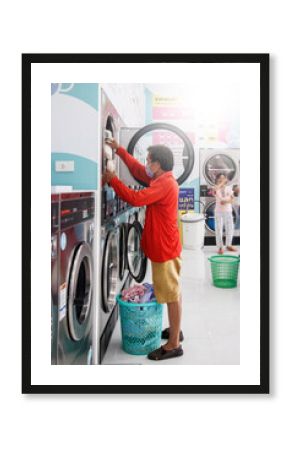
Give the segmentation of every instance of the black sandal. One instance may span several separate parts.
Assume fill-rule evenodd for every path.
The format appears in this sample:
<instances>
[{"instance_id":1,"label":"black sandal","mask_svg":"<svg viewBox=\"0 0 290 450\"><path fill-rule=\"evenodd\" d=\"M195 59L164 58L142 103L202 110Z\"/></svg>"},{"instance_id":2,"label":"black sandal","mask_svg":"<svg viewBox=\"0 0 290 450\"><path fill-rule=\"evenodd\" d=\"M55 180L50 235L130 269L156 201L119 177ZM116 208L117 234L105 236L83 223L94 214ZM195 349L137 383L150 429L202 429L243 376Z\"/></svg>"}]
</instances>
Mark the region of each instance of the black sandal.
<instances>
[{"instance_id":1,"label":"black sandal","mask_svg":"<svg viewBox=\"0 0 290 450\"><path fill-rule=\"evenodd\" d=\"M159 361L162 360L171 358L178 357L183 355L183 350L181 346L181 344L179 347L171 350L165 350L163 346L149 353L147 357L151 360Z\"/></svg>"},{"instance_id":2,"label":"black sandal","mask_svg":"<svg viewBox=\"0 0 290 450\"><path fill-rule=\"evenodd\" d=\"M169 337L169 330L171 329L167 328L163 330L161 335L161 339L167 339L168 341ZM182 342L184 340L184 336L182 331L181 329L179 337L179 341Z\"/></svg>"}]
</instances>

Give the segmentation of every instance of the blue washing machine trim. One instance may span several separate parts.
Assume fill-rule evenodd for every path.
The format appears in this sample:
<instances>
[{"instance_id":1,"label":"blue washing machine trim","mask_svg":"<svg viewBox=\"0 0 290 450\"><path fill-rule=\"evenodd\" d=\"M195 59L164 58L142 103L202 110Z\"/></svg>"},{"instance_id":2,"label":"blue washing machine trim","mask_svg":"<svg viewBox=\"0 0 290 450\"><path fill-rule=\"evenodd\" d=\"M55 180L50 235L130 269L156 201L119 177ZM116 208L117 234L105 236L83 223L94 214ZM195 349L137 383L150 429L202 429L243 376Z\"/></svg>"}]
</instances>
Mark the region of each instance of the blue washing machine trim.
<instances>
[{"instance_id":1,"label":"blue washing machine trim","mask_svg":"<svg viewBox=\"0 0 290 450\"><path fill-rule=\"evenodd\" d=\"M96 83L51 83L51 95L53 95L57 92L62 95L68 95L77 98L82 101L88 104L98 111L99 109L99 85Z\"/></svg>"}]
</instances>

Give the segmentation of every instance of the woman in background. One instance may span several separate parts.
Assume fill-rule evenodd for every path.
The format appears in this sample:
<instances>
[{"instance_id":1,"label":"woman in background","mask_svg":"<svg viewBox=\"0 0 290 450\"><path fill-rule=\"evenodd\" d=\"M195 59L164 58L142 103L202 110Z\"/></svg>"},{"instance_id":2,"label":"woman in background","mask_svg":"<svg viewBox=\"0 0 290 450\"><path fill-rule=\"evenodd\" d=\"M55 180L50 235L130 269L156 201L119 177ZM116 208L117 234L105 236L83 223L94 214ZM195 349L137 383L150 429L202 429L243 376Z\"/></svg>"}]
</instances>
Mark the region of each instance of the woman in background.
<instances>
[{"instance_id":1,"label":"woman in background","mask_svg":"<svg viewBox=\"0 0 290 450\"><path fill-rule=\"evenodd\" d=\"M223 226L225 226L226 238L226 249L230 251L236 251L236 248L232 244L233 235L234 227L232 210L233 210L232 204L234 199L234 193L232 187L227 184L228 182L227 176L221 173L216 176L214 191L216 199L215 218L215 222L216 244L218 248L218 254L224 254L223 243Z\"/></svg>"}]
</instances>

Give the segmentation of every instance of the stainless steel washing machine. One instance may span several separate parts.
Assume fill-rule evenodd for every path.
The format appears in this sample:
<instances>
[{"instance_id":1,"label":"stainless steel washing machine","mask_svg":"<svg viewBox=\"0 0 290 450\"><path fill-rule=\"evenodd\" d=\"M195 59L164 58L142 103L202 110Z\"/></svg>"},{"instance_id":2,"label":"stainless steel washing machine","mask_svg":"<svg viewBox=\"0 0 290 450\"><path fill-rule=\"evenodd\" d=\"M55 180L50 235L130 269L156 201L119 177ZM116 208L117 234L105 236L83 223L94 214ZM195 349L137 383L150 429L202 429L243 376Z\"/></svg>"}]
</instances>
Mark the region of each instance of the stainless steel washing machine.
<instances>
[{"instance_id":1,"label":"stainless steel washing machine","mask_svg":"<svg viewBox=\"0 0 290 450\"><path fill-rule=\"evenodd\" d=\"M118 308L116 302L116 297L122 287L125 283L128 275L127 263L125 258L122 256L126 248L128 220L128 216L126 212L131 207L125 202L116 196L115 192L110 186L106 185L102 187L101 226L101 252L100 256L101 266L97 303L99 320L99 362L101 363L106 351L118 317ZM119 141L119 135L120 127L124 125L118 112L102 88L101 90L101 120L102 134L101 138L102 156L101 166L102 168L102 174L108 168L108 164L113 164L117 173L118 171L118 160L113 151L109 160L107 152L111 150L106 147L105 138L111 137Z\"/></svg>"},{"instance_id":2,"label":"stainless steel washing machine","mask_svg":"<svg viewBox=\"0 0 290 450\"><path fill-rule=\"evenodd\" d=\"M215 183L216 176L221 173L227 176L230 184L239 184L240 175L239 172L240 149L236 148L237 149L200 149L200 185L202 186L206 185L209 186L213 186Z\"/></svg>"},{"instance_id":3,"label":"stainless steel washing machine","mask_svg":"<svg viewBox=\"0 0 290 450\"><path fill-rule=\"evenodd\" d=\"M119 280L118 276L119 268L119 230L115 222L111 222L101 227L101 263L100 286L98 306L99 316L99 363L101 363L105 354L118 318L118 308L116 302L116 297L119 292Z\"/></svg>"},{"instance_id":4,"label":"stainless steel washing machine","mask_svg":"<svg viewBox=\"0 0 290 450\"><path fill-rule=\"evenodd\" d=\"M146 274L147 260L141 248L140 242L143 228L138 218L144 223L144 213L140 214L142 208L134 208L116 196L115 191L106 185L102 189L101 239L101 268L98 306L99 310L99 362L101 363L111 338L118 316L118 306L116 302L116 297L124 287L128 287L133 281L142 282ZM102 174L106 169L110 160L107 156L111 149L106 148L105 137L112 137L121 143L120 130L125 126L117 111L103 90L101 90L101 95L102 153ZM121 180L126 183L126 181L120 172L121 159L112 154L113 163ZM138 190L141 188L134 179L129 188Z\"/></svg>"},{"instance_id":5,"label":"stainless steel washing machine","mask_svg":"<svg viewBox=\"0 0 290 450\"><path fill-rule=\"evenodd\" d=\"M216 206L215 198L210 187L205 186L201 186L200 193L201 193L200 200L204 205L204 212L206 217L205 224L205 245L215 245L215 204ZM240 210L239 199L235 196L233 207L233 217L234 225L233 244L235 245L240 245Z\"/></svg>"},{"instance_id":6,"label":"stainless steel washing machine","mask_svg":"<svg viewBox=\"0 0 290 450\"><path fill-rule=\"evenodd\" d=\"M99 328L100 336L99 361L101 364L108 346L118 318L118 306L116 302L116 297L124 288L129 287L132 282L141 283L145 277L147 266L147 259L142 251L140 243L143 229L139 221L136 219L137 209L133 208L125 213L121 214L101 228L101 258L102 264L100 281L101 291L99 298Z\"/></svg>"},{"instance_id":7,"label":"stainless steel washing machine","mask_svg":"<svg viewBox=\"0 0 290 450\"><path fill-rule=\"evenodd\" d=\"M101 91L101 129L102 127L101 140L102 156L101 161L102 173L104 173L110 163L110 169L118 172L119 159L109 147L109 153L111 152L112 159L110 161L106 152L107 145L105 141L107 137L113 138L117 141L119 141L120 128L125 125L116 109L102 88ZM115 217L118 213L126 210L129 206L128 204L117 197L113 189L110 186L106 185L102 187L102 203L101 224L104 225Z\"/></svg>"},{"instance_id":8,"label":"stainless steel washing machine","mask_svg":"<svg viewBox=\"0 0 290 450\"><path fill-rule=\"evenodd\" d=\"M205 235L208 236L215 236L215 209L216 203L215 205L215 200L211 200L207 202L206 201L205 209L206 219L205 224L206 228L206 232ZM233 212L234 230L234 236L239 236L239 223L237 215L235 208L233 208Z\"/></svg>"},{"instance_id":9,"label":"stainless steel washing machine","mask_svg":"<svg viewBox=\"0 0 290 450\"><path fill-rule=\"evenodd\" d=\"M59 194L52 194L51 197L51 364L57 364L57 355L58 333L58 304L59 282L59 224L60 220L59 209Z\"/></svg>"},{"instance_id":10,"label":"stainless steel washing machine","mask_svg":"<svg viewBox=\"0 0 290 450\"><path fill-rule=\"evenodd\" d=\"M128 265L127 250L128 233L129 223L129 211L119 215L117 219L118 223L119 233L119 270L118 274L119 278L119 291L121 291L126 283L129 275Z\"/></svg>"},{"instance_id":11,"label":"stainless steel washing machine","mask_svg":"<svg viewBox=\"0 0 290 450\"><path fill-rule=\"evenodd\" d=\"M93 288L94 284L93 275L93 256L94 222L95 203L94 192L75 192L66 194L60 194L59 266L58 320L57 364L70 365L84 365L92 363L93 351L93 317L94 313L93 296Z\"/></svg>"},{"instance_id":12,"label":"stainless steel washing machine","mask_svg":"<svg viewBox=\"0 0 290 450\"><path fill-rule=\"evenodd\" d=\"M130 279L138 282L142 282L146 275L147 267L147 259L142 250L141 245L141 240L145 221L146 207L134 207L129 210L128 217L127 240L127 260L129 275Z\"/></svg>"}]
</instances>

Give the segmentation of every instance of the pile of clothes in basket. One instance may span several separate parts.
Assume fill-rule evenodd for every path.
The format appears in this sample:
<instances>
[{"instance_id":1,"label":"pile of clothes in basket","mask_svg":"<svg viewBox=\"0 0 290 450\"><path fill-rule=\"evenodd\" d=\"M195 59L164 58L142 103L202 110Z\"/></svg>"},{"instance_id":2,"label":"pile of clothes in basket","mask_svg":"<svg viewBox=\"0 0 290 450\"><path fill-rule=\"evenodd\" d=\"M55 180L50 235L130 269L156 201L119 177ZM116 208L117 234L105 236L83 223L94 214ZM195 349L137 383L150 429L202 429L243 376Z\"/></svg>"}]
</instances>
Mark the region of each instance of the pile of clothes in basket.
<instances>
[{"instance_id":1,"label":"pile of clothes in basket","mask_svg":"<svg viewBox=\"0 0 290 450\"><path fill-rule=\"evenodd\" d=\"M153 285L148 283L145 283L141 285L135 285L129 288L122 291L122 301L124 301L130 303L143 303L156 302L156 297L155 299Z\"/></svg>"}]
</instances>

